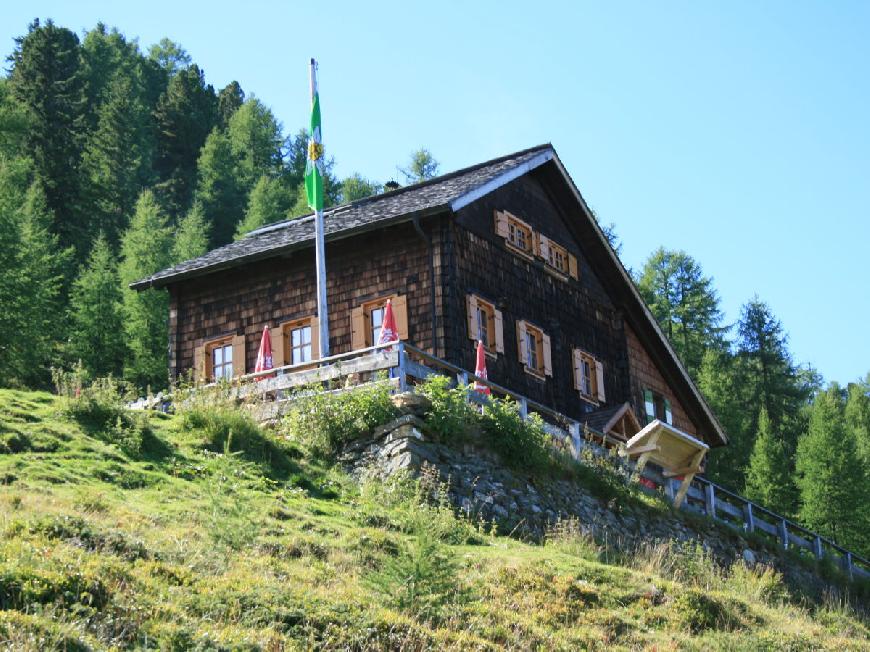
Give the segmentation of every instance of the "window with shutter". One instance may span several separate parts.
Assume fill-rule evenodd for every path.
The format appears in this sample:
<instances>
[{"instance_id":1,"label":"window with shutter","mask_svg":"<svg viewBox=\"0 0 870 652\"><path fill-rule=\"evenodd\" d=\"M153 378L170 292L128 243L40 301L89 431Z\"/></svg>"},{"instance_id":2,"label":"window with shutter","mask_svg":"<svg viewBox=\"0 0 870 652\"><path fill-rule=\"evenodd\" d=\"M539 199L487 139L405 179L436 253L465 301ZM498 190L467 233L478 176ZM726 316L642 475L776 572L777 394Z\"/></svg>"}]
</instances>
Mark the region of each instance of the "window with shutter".
<instances>
[{"instance_id":1,"label":"window with shutter","mask_svg":"<svg viewBox=\"0 0 870 652\"><path fill-rule=\"evenodd\" d=\"M531 226L514 215L506 211L495 211L495 231L497 236L504 238L508 246L518 252L528 257L532 257L537 247L536 236Z\"/></svg>"},{"instance_id":2,"label":"window with shutter","mask_svg":"<svg viewBox=\"0 0 870 652\"><path fill-rule=\"evenodd\" d=\"M273 336L273 357L276 365L301 365L315 361L319 358L319 338L318 319L313 315L281 323L276 329L278 336Z\"/></svg>"},{"instance_id":3,"label":"window with shutter","mask_svg":"<svg viewBox=\"0 0 870 652\"><path fill-rule=\"evenodd\" d=\"M536 376L541 377L552 374L552 369L547 374L546 360L550 357L549 346L549 338L537 327L524 321L517 321L518 352L520 361L523 363L525 371ZM545 337L548 342L545 351Z\"/></svg>"},{"instance_id":4,"label":"window with shutter","mask_svg":"<svg viewBox=\"0 0 870 652\"><path fill-rule=\"evenodd\" d=\"M378 341L383 324L386 302L391 299L399 340L408 340L408 326L407 299L405 295L389 295L364 303L352 311L352 345L354 349L363 348L375 345Z\"/></svg>"},{"instance_id":5,"label":"window with shutter","mask_svg":"<svg viewBox=\"0 0 870 652\"><path fill-rule=\"evenodd\" d=\"M661 394L650 389L644 389L644 399L646 419L646 424L656 419L669 424L673 424L673 418L670 400Z\"/></svg>"},{"instance_id":6,"label":"window with shutter","mask_svg":"<svg viewBox=\"0 0 870 652\"><path fill-rule=\"evenodd\" d=\"M605 399L604 388L603 364L592 355L579 349L574 349L575 387L580 393L583 398L593 402L603 403Z\"/></svg>"},{"instance_id":7,"label":"window with shutter","mask_svg":"<svg viewBox=\"0 0 870 652\"><path fill-rule=\"evenodd\" d=\"M203 343L197 362L200 366L197 373L201 373L202 377L209 382L231 379L245 374L245 349L244 345L245 337L241 336L226 336Z\"/></svg>"},{"instance_id":8,"label":"window with shutter","mask_svg":"<svg viewBox=\"0 0 870 652\"><path fill-rule=\"evenodd\" d=\"M494 355L504 352L502 326L502 317L500 311L496 310L493 304L476 295L470 294L466 295L468 337L476 343L478 340L482 341L487 352Z\"/></svg>"}]
</instances>

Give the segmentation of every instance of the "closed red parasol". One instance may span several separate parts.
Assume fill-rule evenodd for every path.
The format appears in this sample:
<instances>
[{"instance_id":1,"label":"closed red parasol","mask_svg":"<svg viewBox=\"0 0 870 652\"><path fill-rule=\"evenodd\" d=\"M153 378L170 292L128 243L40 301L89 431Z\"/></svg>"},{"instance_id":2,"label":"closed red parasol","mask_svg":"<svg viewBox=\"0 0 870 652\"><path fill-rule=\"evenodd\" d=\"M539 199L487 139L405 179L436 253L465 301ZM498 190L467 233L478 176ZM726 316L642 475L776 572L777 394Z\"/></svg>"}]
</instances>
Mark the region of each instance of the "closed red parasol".
<instances>
[{"instance_id":1,"label":"closed red parasol","mask_svg":"<svg viewBox=\"0 0 870 652\"><path fill-rule=\"evenodd\" d=\"M386 344L398 340L398 331L392 307L391 300L388 299L384 309L383 321L378 340L377 345Z\"/></svg>"},{"instance_id":2,"label":"closed red parasol","mask_svg":"<svg viewBox=\"0 0 870 652\"><path fill-rule=\"evenodd\" d=\"M482 341L478 340L477 347L477 352L475 372L475 376L485 379L488 379L486 364L485 348ZM489 387L476 381L474 385L474 390L487 395L491 394Z\"/></svg>"},{"instance_id":3,"label":"closed red parasol","mask_svg":"<svg viewBox=\"0 0 870 652\"><path fill-rule=\"evenodd\" d=\"M258 352L255 368L255 372L267 371L274 368L272 355L270 331L268 325L265 325ZM257 378L258 381L268 377L264 375Z\"/></svg>"}]
</instances>

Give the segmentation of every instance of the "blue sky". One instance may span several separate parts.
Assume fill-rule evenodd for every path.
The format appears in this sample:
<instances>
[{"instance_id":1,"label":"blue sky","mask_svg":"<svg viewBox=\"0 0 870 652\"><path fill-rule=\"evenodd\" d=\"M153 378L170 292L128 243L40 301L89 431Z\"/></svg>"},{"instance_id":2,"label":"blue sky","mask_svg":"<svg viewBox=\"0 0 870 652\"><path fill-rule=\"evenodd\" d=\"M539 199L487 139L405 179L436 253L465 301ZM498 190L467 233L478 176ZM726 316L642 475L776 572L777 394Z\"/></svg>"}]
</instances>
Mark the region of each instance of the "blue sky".
<instances>
[{"instance_id":1,"label":"blue sky","mask_svg":"<svg viewBox=\"0 0 870 652\"><path fill-rule=\"evenodd\" d=\"M870 239L870 2L672 2L668 3L444 2L435 3L285 2L39 2L5 4L0 11L0 42L7 54L32 17L49 18L80 33L101 20L147 46L166 36L184 45L217 89L234 79L270 106L289 131L307 124L308 58L319 59L324 140L341 176L357 171L380 181L393 178L412 150L426 145L447 171L542 142L552 142L591 206L605 223L614 222L624 244L624 263L636 269L657 245L687 250L715 280L728 321L737 321L741 304L757 293L784 323L796 361L813 364L828 380L851 381L870 372L870 283L867 259Z\"/></svg>"}]
</instances>

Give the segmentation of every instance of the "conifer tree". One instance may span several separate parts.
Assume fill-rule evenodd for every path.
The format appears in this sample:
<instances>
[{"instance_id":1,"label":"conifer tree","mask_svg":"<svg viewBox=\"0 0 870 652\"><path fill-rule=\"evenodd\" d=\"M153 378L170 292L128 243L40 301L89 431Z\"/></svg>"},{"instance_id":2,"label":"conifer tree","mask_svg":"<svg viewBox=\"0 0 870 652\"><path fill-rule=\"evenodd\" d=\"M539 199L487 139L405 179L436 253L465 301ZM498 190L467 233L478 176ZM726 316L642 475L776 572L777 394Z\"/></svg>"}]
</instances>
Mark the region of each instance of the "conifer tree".
<instances>
[{"instance_id":1,"label":"conifer tree","mask_svg":"<svg viewBox=\"0 0 870 652\"><path fill-rule=\"evenodd\" d=\"M23 159L11 160L0 156L0 261L0 324L0 384L13 385L44 386L49 380L48 368L56 362L56 344L63 329L63 320L58 318L62 311L63 268L70 262L71 251L60 248L57 236L50 232L51 215L40 186L30 180L33 176L29 162Z\"/></svg>"},{"instance_id":2,"label":"conifer tree","mask_svg":"<svg viewBox=\"0 0 870 652\"><path fill-rule=\"evenodd\" d=\"M140 196L130 225L122 239L119 273L123 287L123 306L124 322L128 351L126 356L124 375L142 389L149 385L154 389L165 387L167 379L168 298L165 291L153 289L137 292L128 288L129 284L171 265L172 233L167 224L167 218L151 191L146 190Z\"/></svg>"},{"instance_id":3,"label":"conifer tree","mask_svg":"<svg viewBox=\"0 0 870 652\"><path fill-rule=\"evenodd\" d=\"M406 184L413 184L421 182L437 176L439 172L439 163L428 149L421 148L411 153L408 166L404 168L400 168L400 172L404 175Z\"/></svg>"},{"instance_id":4,"label":"conifer tree","mask_svg":"<svg viewBox=\"0 0 870 652\"><path fill-rule=\"evenodd\" d=\"M638 289L689 372L693 377L697 377L705 350L709 348L723 348L722 314L719 305L719 299L710 277L704 276L700 265L690 256L682 251L670 251L660 247L646 261L637 282Z\"/></svg>"},{"instance_id":5,"label":"conifer tree","mask_svg":"<svg viewBox=\"0 0 870 652\"><path fill-rule=\"evenodd\" d=\"M45 198L52 219L51 230L59 236L61 247L75 246L82 260L88 249L86 219L80 205L80 185L77 171L82 154L82 136L86 128L84 86L79 39L73 31L56 26L50 19L43 27L37 19L29 26L28 35L16 39L16 49L11 57L12 67L9 81L11 93L26 109L29 121L25 143L26 153L32 160L37 182Z\"/></svg>"},{"instance_id":6,"label":"conifer tree","mask_svg":"<svg viewBox=\"0 0 870 652\"><path fill-rule=\"evenodd\" d=\"M807 527L832 538L843 546L864 548L868 534L866 474L858 458L853 434L846 426L844 407L839 388L835 384L816 397L812 407L808 431L799 439L796 459L797 483L800 493L800 519Z\"/></svg>"},{"instance_id":7,"label":"conifer tree","mask_svg":"<svg viewBox=\"0 0 870 652\"><path fill-rule=\"evenodd\" d=\"M746 475L745 496L769 509L791 516L794 511L796 490L790 470L791 466L781 438L773 432L771 423L764 408L762 408L758 418L758 428Z\"/></svg>"},{"instance_id":8,"label":"conifer tree","mask_svg":"<svg viewBox=\"0 0 870 652\"><path fill-rule=\"evenodd\" d=\"M176 232L173 247L173 260L177 263L197 258L208 251L208 236L209 226L200 202L195 202L186 216L180 221Z\"/></svg>"},{"instance_id":9,"label":"conifer tree","mask_svg":"<svg viewBox=\"0 0 870 652\"><path fill-rule=\"evenodd\" d=\"M220 128L215 128L208 137L202 150L198 165L198 179L195 197L211 227L209 246L213 248L226 244L232 240L237 224L243 217L245 202L245 193L238 180L236 173L236 164L229 138Z\"/></svg>"},{"instance_id":10,"label":"conifer tree","mask_svg":"<svg viewBox=\"0 0 870 652\"><path fill-rule=\"evenodd\" d=\"M88 260L74 284L71 295L71 310L69 336L69 354L73 361L79 360L92 377L101 377L111 374L119 377L123 369L125 346L124 324L122 314L122 292L117 266L106 238L101 234L95 243Z\"/></svg>"},{"instance_id":11,"label":"conifer tree","mask_svg":"<svg viewBox=\"0 0 870 652\"><path fill-rule=\"evenodd\" d=\"M340 203L348 203L381 193L382 186L376 182L366 179L360 173L355 173L344 179L341 184L341 192Z\"/></svg>"},{"instance_id":12,"label":"conifer tree","mask_svg":"<svg viewBox=\"0 0 870 652\"><path fill-rule=\"evenodd\" d=\"M290 207L296 202L292 191L285 187L281 179L262 176L254 187L250 195L248 206L244 219L239 224L236 231L235 239L238 240L246 234L262 226L276 222L287 218Z\"/></svg>"},{"instance_id":13,"label":"conifer tree","mask_svg":"<svg viewBox=\"0 0 870 652\"><path fill-rule=\"evenodd\" d=\"M262 174L270 175L279 173L282 164L281 145L281 130L272 112L256 98L252 97L244 102L240 108L230 118L226 132L234 159L236 180L246 198Z\"/></svg>"},{"instance_id":14,"label":"conifer tree","mask_svg":"<svg viewBox=\"0 0 870 652\"><path fill-rule=\"evenodd\" d=\"M240 85L237 81L233 81L222 89L218 95L218 105L219 127L226 129L230 120L236 111L241 107L245 100L245 94Z\"/></svg>"},{"instance_id":15,"label":"conifer tree","mask_svg":"<svg viewBox=\"0 0 870 652\"><path fill-rule=\"evenodd\" d=\"M847 390L848 394L845 411L847 427L851 429L856 439L857 452L866 469L870 472L870 373L865 380L857 383L850 383Z\"/></svg>"},{"instance_id":16,"label":"conifer tree","mask_svg":"<svg viewBox=\"0 0 870 652\"><path fill-rule=\"evenodd\" d=\"M206 84L203 72L195 65L174 72L165 91L160 97L154 112L157 137L154 165L159 181L155 189L171 219L177 219L186 212L191 204L197 176L197 163L202 147L217 121L217 100L211 85Z\"/></svg>"}]
</instances>

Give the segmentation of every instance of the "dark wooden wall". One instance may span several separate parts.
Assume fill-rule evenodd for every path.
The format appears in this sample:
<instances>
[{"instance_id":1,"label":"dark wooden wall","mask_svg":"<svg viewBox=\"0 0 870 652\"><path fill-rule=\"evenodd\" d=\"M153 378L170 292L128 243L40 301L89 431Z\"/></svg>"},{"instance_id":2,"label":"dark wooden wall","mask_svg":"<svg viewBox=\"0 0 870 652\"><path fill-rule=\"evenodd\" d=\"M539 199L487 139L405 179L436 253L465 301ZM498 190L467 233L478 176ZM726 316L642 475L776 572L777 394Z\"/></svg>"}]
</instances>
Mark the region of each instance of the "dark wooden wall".
<instances>
[{"instance_id":1,"label":"dark wooden wall","mask_svg":"<svg viewBox=\"0 0 870 652\"><path fill-rule=\"evenodd\" d=\"M512 182L459 211L445 245L446 266L449 272L445 294L445 338L449 360L468 369L474 369L474 344L467 336L465 295L471 292L493 301L503 313L505 352L487 363L490 379L575 418L597 408L581 399L574 387L572 348L581 348L596 356L604 365L607 406L631 399L625 334L621 315L612 302L583 253L582 243L575 242L566 225L564 216L533 172ZM546 271L542 260L531 261L511 251L494 232L493 215L495 210L507 210L528 223L536 230L565 247L578 258L579 280L563 280ZM523 318L542 328L551 338L553 376L542 381L525 372L517 354L515 321Z\"/></svg>"},{"instance_id":2,"label":"dark wooden wall","mask_svg":"<svg viewBox=\"0 0 870 652\"><path fill-rule=\"evenodd\" d=\"M244 334L246 338L246 370L253 371L263 326L316 314L316 288L314 252L311 248L174 284L170 289L170 373L174 378L192 368L195 348L207 340L224 335ZM429 247L409 222L334 242L327 244L327 290L330 313L330 347L333 354L349 351L351 347L350 311L367 300L391 293L407 295L409 341L432 352L431 277L429 271ZM438 252L441 245L439 221L434 219L423 223L423 227Z\"/></svg>"}]
</instances>

